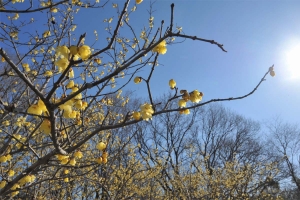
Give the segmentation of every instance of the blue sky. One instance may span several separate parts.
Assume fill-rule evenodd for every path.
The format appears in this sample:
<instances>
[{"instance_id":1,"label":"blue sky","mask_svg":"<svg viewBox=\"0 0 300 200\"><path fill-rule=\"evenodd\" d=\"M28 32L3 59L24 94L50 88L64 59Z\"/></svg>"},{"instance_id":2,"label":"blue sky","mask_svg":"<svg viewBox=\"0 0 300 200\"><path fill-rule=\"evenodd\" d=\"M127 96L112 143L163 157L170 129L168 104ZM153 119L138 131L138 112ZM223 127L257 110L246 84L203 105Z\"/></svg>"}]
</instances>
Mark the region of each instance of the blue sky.
<instances>
[{"instance_id":1,"label":"blue sky","mask_svg":"<svg viewBox=\"0 0 300 200\"><path fill-rule=\"evenodd\" d=\"M270 66L274 63L276 75L273 79L268 75L266 80L255 93L246 99L224 103L225 106L246 117L258 120L268 120L275 116L279 116L286 121L299 123L300 81L300 1L275 1L263 0L259 1L229 0L210 1L198 0L157 0L153 5L155 23L154 28L159 28L161 20L165 20L165 28L170 20L170 4L175 2L174 24L183 28L185 34L207 39L212 39L224 45L227 53L220 50L217 46L197 41L186 40L182 43L174 45L168 45L166 54L159 57L160 66L156 68L151 84L154 96L159 96L169 91L168 82L171 78L175 79L179 88L190 91L197 89L204 93L204 102L213 98L221 98L241 96L251 91L256 85ZM75 18L78 28L76 34L81 34L86 31L88 38L86 44L93 43L94 36L93 31L97 30L100 39L94 47L102 48L106 43L106 33L104 29L103 19L113 17L116 23L117 15L112 7L112 3L118 3L120 8L124 1L111 1L105 9L83 9ZM144 26L148 27L148 23L150 0L145 0L137 7L137 11L130 17L130 21L138 35ZM20 14L20 18L28 18L35 17L40 24L39 29L43 32L46 28L46 22L37 17L39 13L34 14ZM130 83L126 89L134 90L142 96L146 85ZM134 1L130 3L129 9L133 7ZM5 17L1 13L1 20ZM179 43L182 39L176 38Z\"/></svg>"}]
</instances>

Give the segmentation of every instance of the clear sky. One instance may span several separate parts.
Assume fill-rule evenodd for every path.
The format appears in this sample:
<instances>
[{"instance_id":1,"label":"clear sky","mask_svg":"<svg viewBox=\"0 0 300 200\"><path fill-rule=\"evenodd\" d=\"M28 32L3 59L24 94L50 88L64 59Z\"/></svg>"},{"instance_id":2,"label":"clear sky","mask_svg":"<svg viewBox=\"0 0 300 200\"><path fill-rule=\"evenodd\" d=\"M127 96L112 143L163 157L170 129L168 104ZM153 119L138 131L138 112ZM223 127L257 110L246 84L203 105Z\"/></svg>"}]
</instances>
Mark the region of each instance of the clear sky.
<instances>
[{"instance_id":1,"label":"clear sky","mask_svg":"<svg viewBox=\"0 0 300 200\"><path fill-rule=\"evenodd\" d=\"M168 80L172 78L176 80L179 89L186 89L190 91L197 89L204 93L204 102L213 98L221 98L241 96L251 91L256 85L270 66L274 64L276 74L274 78L268 75L266 80L255 93L246 99L224 103L225 106L247 117L258 120L270 119L275 116L279 116L286 121L299 123L300 101L300 1L285 0L280 1L270 0L229 0L206 0L157 0L153 5L155 23L154 28L158 28L163 18L167 27L170 20L170 4L175 2L174 25L182 27L185 34L196 36L207 39L212 39L222 44L228 52L223 52L217 46L197 41L188 40L175 45L169 45L167 53L159 57L160 66L156 68L151 84L154 96L159 96L169 91ZM100 39L97 44L99 48L104 46L101 42L106 41L106 34L104 30L103 19L113 17L116 23L117 16L112 7L112 3L118 3L120 8L123 4L124 0L110 1L106 9L82 9L75 19L78 24L78 34L85 32L92 38L94 30L97 30ZM148 24L150 0L145 0L137 6L137 11L130 17L130 22L139 35L142 28ZM126 89L134 90L141 94L145 91L145 85L130 83ZM38 14L20 14L20 17L36 17ZM45 22L41 21L41 29L45 29ZM135 1L131 1L129 9L133 7ZM86 44L92 43L92 39L87 39ZM180 43L183 39L175 39Z\"/></svg>"}]
</instances>

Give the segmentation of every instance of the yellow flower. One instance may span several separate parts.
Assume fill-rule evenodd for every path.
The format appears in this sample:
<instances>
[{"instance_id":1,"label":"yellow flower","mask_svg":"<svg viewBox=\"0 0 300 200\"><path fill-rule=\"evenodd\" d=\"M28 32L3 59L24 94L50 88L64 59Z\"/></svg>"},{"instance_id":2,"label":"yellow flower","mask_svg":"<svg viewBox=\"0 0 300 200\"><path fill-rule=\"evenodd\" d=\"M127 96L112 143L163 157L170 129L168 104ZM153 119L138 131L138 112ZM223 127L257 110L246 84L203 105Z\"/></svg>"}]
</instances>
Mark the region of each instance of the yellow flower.
<instances>
[{"instance_id":1,"label":"yellow flower","mask_svg":"<svg viewBox=\"0 0 300 200\"><path fill-rule=\"evenodd\" d=\"M68 66L69 64L69 62L67 58L63 58L59 59L59 60L55 62L55 64L58 68L59 73L63 72Z\"/></svg>"},{"instance_id":2,"label":"yellow flower","mask_svg":"<svg viewBox=\"0 0 300 200\"><path fill-rule=\"evenodd\" d=\"M180 110L179 113L181 114L185 114L186 115L190 114L190 113L189 109L183 109L185 110Z\"/></svg>"},{"instance_id":3,"label":"yellow flower","mask_svg":"<svg viewBox=\"0 0 300 200\"><path fill-rule=\"evenodd\" d=\"M67 89L70 89L74 87L74 85L75 85L73 80L71 80L71 82L70 80L66 86Z\"/></svg>"},{"instance_id":4,"label":"yellow flower","mask_svg":"<svg viewBox=\"0 0 300 200\"><path fill-rule=\"evenodd\" d=\"M56 13L58 12L58 9L54 7L53 6L50 10L51 12Z\"/></svg>"},{"instance_id":5,"label":"yellow flower","mask_svg":"<svg viewBox=\"0 0 300 200\"><path fill-rule=\"evenodd\" d=\"M5 126L9 126L10 124L11 123L7 120L6 120L1 123Z\"/></svg>"},{"instance_id":6,"label":"yellow flower","mask_svg":"<svg viewBox=\"0 0 300 200\"><path fill-rule=\"evenodd\" d=\"M44 76L49 77L51 77L53 75L52 71L49 70L45 72L44 75Z\"/></svg>"},{"instance_id":7,"label":"yellow flower","mask_svg":"<svg viewBox=\"0 0 300 200\"><path fill-rule=\"evenodd\" d=\"M85 45L82 46L78 48L78 53L82 59L83 60L87 60L91 55L91 50L89 46Z\"/></svg>"},{"instance_id":8,"label":"yellow flower","mask_svg":"<svg viewBox=\"0 0 300 200\"><path fill-rule=\"evenodd\" d=\"M28 72L30 71L30 68L28 63L23 63L22 65L25 71Z\"/></svg>"},{"instance_id":9,"label":"yellow flower","mask_svg":"<svg viewBox=\"0 0 300 200\"><path fill-rule=\"evenodd\" d=\"M186 107L186 101L184 99L180 99L178 103L178 106L181 107Z\"/></svg>"},{"instance_id":10,"label":"yellow flower","mask_svg":"<svg viewBox=\"0 0 300 200\"><path fill-rule=\"evenodd\" d=\"M141 116L140 112L133 112L133 115L132 115L135 120L140 120Z\"/></svg>"},{"instance_id":11,"label":"yellow flower","mask_svg":"<svg viewBox=\"0 0 300 200\"><path fill-rule=\"evenodd\" d=\"M6 156L0 156L0 164L2 162L6 162L8 160Z\"/></svg>"},{"instance_id":12,"label":"yellow flower","mask_svg":"<svg viewBox=\"0 0 300 200\"><path fill-rule=\"evenodd\" d=\"M141 114L142 118L147 121L152 118L152 113L153 115L154 111L151 104L146 103L140 106Z\"/></svg>"},{"instance_id":13,"label":"yellow flower","mask_svg":"<svg viewBox=\"0 0 300 200\"><path fill-rule=\"evenodd\" d=\"M64 178L64 182L69 182L69 178Z\"/></svg>"},{"instance_id":14,"label":"yellow flower","mask_svg":"<svg viewBox=\"0 0 300 200\"><path fill-rule=\"evenodd\" d=\"M136 0L136 4L140 4L143 0Z\"/></svg>"},{"instance_id":15,"label":"yellow flower","mask_svg":"<svg viewBox=\"0 0 300 200\"><path fill-rule=\"evenodd\" d=\"M45 38L51 36L51 32L48 30L49 31L45 31L43 34L43 38Z\"/></svg>"},{"instance_id":16,"label":"yellow flower","mask_svg":"<svg viewBox=\"0 0 300 200\"><path fill-rule=\"evenodd\" d=\"M16 39L18 36L18 32L14 31L10 33L10 35L11 37Z\"/></svg>"},{"instance_id":17,"label":"yellow flower","mask_svg":"<svg viewBox=\"0 0 300 200\"><path fill-rule=\"evenodd\" d=\"M81 151L77 151L74 153L74 157L79 158L79 159L83 157L83 155Z\"/></svg>"},{"instance_id":18,"label":"yellow flower","mask_svg":"<svg viewBox=\"0 0 300 200\"><path fill-rule=\"evenodd\" d=\"M75 158L72 158L69 163L71 166L75 166L76 165L76 161Z\"/></svg>"},{"instance_id":19,"label":"yellow flower","mask_svg":"<svg viewBox=\"0 0 300 200\"><path fill-rule=\"evenodd\" d=\"M37 104L38 106L42 111L43 112L47 112L48 111L44 103L41 99L39 99Z\"/></svg>"},{"instance_id":20,"label":"yellow flower","mask_svg":"<svg viewBox=\"0 0 300 200\"><path fill-rule=\"evenodd\" d=\"M67 46L63 45L64 46L58 46L56 49L56 53L55 51L56 56L60 56L61 55L65 58L67 59L69 55L70 51Z\"/></svg>"},{"instance_id":21,"label":"yellow flower","mask_svg":"<svg viewBox=\"0 0 300 200\"><path fill-rule=\"evenodd\" d=\"M94 62L98 63L96 64L101 64L102 60L101 62L101 59L97 58L93 60L95 61Z\"/></svg>"},{"instance_id":22,"label":"yellow flower","mask_svg":"<svg viewBox=\"0 0 300 200\"><path fill-rule=\"evenodd\" d=\"M142 82L142 78L140 77L135 77L134 79L134 83L137 84L141 82Z\"/></svg>"},{"instance_id":23,"label":"yellow flower","mask_svg":"<svg viewBox=\"0 0 300 200\"><path fill-rule=\"evenodd\" d=\"M71 67L68 74L69 79L70 78L74 78L74 71Z\"/></svg>"},{"instance_id":24,"label":"yellow flower","mask_svg":"<svg viewBox=\"0 0 300 200\"><path fill-rule=\"evenodd\" d=\"M106 164L107 162L107 158L102 157L104 158L102 158L102 163Z\"/></svg>"},{"instance_id":25,"label":"yellow flower","mask_svg":"<svg viewBox=\"0 0 300 200\"><path fill-rule=\"evenodd\" d=\"M166 41L164 40L161 42L151 50L154 52L156 52L160 54L165 54L167 51L166 45Z\"/></svg>"},{"instance_id":26,"label":"yellow flower","mask_svg":"<svg viewBox=\"0 0 300 200\"><path fill-rule=\"evenodd\" d=\"M67 170L66 168L64 171L64 174L68 174L69 172L68 168Z\"/></svg>"},{"instance_id":27,"label":"yellow flower","mask_svg":"<svg viewBox=\"0 0 300 200\"><path fill-rule=\"evenodd\" d=\"M199 90L194 90L194 91L190 93L190 101L194 103L197 103L202 100L203 93L198 91Z\"/></svg>"},{"instance_id":28,"label":"yellow flower","mask_svg":"<svg viewBox=\"0 0 300 200\"><path fill-rule=\"evenodd\" d=\"M12 17L13 20L17 20L19 17L18 13L17 13L13 16L15 17Z\"/></svg>"},{"instance_id":29,"label":"yellow flower","mask_svg":"<svg viewBox=\"0 0 300 200\"><path fill-rule=\"evenodd\" d=\"M171 89L174 89L176 86L176 81L175 83L174 79L172 79L169 81L169 85Z\"/></svg>"},{"instance_id":30,"label":"yellow flower","mask_svg":"<svg viewBox=\"0 0 300 200\"><path fill-rule=\"evenodd\" d=\"M41 125L40 128L40 130L46 134L50 134L51 132L51 123L48 119L44 119L44 120Z\"/></svg>"},{"instance_id":31,"label":"yellow flower","mask_svg":"<svg viewBox=\"0 0 300 200\"><path fill-rule=\"evenodd\" d=\"M101 142L97 144L96 147L98 150L103 151L105 148L106 150L106 144L103 142Z\"/></svg>"},{"instance_id":32,"label":"yellow flower","mask_svg":"<svg viewBox=\"0 0 300 200\"><path fill-rule=\"evenodd\" d=\"M0 183L0 189L4 188L6 185L6 181L4 180L3 179Z\"/></svg>"},{"instance_id":33,"label":"yellow flower","mask_svg":"<svg viewBox=\"0 0 300 200\"><path fill-rule=\"evenodd\" d=\"M100 157L94 160L99 164L103 163L102 162L102 157Z\"/></svg>"},{"instance_id":34,"label":"yellow flower","mask_svg":"<svg viewBox=\"0 0 300 200\"><path fill-rule=\"evenodd\" d=\"M9 170L7 174L9 175L7 176L14 176L15 172L13 170Z\"/></svg>"},{"instance_id":35,"label":"yellow flower","mask_svg":"<svg viewBox=\"0 0 300 200\"><path fill-rule=\"evenodd\" d=\"M42 110L38 105L34 104L35 105L31 105L28 109L27 112L30 114L41 115L43 111Z\"/></svg>"}]
</instances>

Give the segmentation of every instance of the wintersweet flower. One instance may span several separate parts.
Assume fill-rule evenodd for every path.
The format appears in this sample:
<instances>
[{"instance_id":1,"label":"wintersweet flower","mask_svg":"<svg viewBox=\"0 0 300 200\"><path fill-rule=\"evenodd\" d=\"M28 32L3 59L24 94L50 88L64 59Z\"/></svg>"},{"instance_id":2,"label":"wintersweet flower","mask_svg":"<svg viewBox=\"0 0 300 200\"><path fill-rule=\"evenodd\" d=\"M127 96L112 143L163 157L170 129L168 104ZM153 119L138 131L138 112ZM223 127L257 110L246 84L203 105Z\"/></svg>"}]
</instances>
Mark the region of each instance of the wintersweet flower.
<instances>
[{"instance_id":1,"label":"wintersweet flower","mask_svg":"<svg viewBox=\"0 0 300 200\"><path fill-rule=\"evenodd\" d=\"M45 72L44 75L44 76L49 77L51 77L53 74L53 72L49 70Z\"/></svg>"},{"instance_id":2,"label":"wintersweet flower","mask_svg":"<svg viewBox=\"0 0 300 200\"><path fill-rule=\"evenodd\" d=\"M73 80L71 80L71 82L70 80L66 86L67 89L70 89L74 87L74 85L75 85Z\"/></svg>"},{"instance_id":3,"label":"wintersweet flower","mask_svg":"<svg viewBox=\"0 0 300 200\"><path fill-rule=\"evenodd\" d=\"M17 20L19 18L19 14L17 13L13 16L15 17L12 17L13 20Z\"/></svg>"},{"instance_id":4,"label":"wintersweet flower","mask_svg":"<svg viewBox=\"0 0 300 200\"><path fill-rule=\"evenodd\" d=\"M51 123L48 119L44 119L44 120L41 125L40 127L40 131L44 132L46 134L50 134L51 132Z\"/></svg>"},{"instance_id":5,"label":"wintersweet flower","mask_svg":"<svg viewBox=\"0 0 300 200\"><path fill-rule=\"evenodd\" d=\"M134 83L137 84L141 82L142 82L142 78L140 77L135 77L134 79Z\"/></svg>"},{"instance_id":6,"label":"wintersweet flower","mask_svg":"<svg viewBox=\"0 0 300 200\"><path fill-rule=\"evenodd\" d=\"M161 42L151 50L154 52L156 52L160 54L165 54L167 51L166 45L166 41L164 40Z\"/></svg>"},{"instance_id":7,"label":"wintersweet flower","mask_svg":"<svg viewBox=\"0 0 300 200\"><path fill-rule=\"evenodd\" d=\"M101 59L97 58L93 60L95 61L94 62L98 63L96 64L101 64L102 63Z\"/></svg>"},{"instance_id":8,"label":"wintersweet flower","mask_svg":"<svg viewBox=\"0 0 300 200\"><path fill-rule=\"evenodd\" d=\"M99 164L103 163L102 162L102 157L100 157L94 160Z\"/></svg>"},{"instance_id":9,"label":"wintersweet flower","mask_svg":"<svg viewBox=\"0 0 300 200\"><path fill-rule=\"evenodd\" d=\"M38 115L42 115L43 110L37 105L35 104L33 105L31 105L27 110L28 113L31 114Z\"/></svg>"},{"instance_id":10,"label":"wintersweet flower","mask_svg":"<svg viewBox=\"0 0 300 200\"><path fill-rule=\"evenodd\" d=\"M15 173L14 170L10 170L7 172L8 176L14 176Z\"/></svg>"},{"instance_id":11,"label":"wintersweet flower","mask_svg":"<svg viewBox=\"0 0 300 200\"><path fill-rule=\"evenodd\" d=\"M203 93L198 91L199 90L194 90L194 91L190 93L190 101L194 103L198 103L199 102L202 100Z\"/></svg>"},{"instance_id":12,"label":"wintersweet flower","mask_svg":"<svg viewBox=\"0 0 300 200\"><path fill-rule=\"evenodd\" d=\"M51 12L56 13L58 12L58 9L54 7L53 6L50 10Z\"/></svg>"},{"instance_id":13,"label":"wintersweet flower","mask_svg":"<svg viewBox=\"0 0 300 200\"><path fill-rule=\"evenodd\" d=\"M74 71L71 67L68 74L69 79L70 78L74 78Z\"/></svg>"},{"instance_id":14,"label":"wintersweet flower","mask_svg":"<svg viewBox=\"0 0 300 200\"><path fill-rule=\"evenodd\" d=\"M55 52L56 56L62 56L67 59L68 59L70 51L67 46L63 45L64 46L58 46L55 51L57 52Z\"/></svg>"},{"instance_id":15,"label":"wintersweet flower","mask_svg":"<svg viewBox=\"0 0 300 200\"><path fill-rule=\"evenodd\" d=\"M133 112L133 115L132 115L135 120L140 120L141 116L140 112L135 112L137 111Z\"/></svg>"},{"instance_id":16,"label":"wintersweet flower","mask_svg":"<svg viewBox=\"0 0 300 200\"><path fill-rule=\"evenodd\" d=\"M0 156L0 163L6 162L8 160L6 156Z\"/></svg>"},{"instance_id":17,"label":"wintersweet flower","mask_svg":"<svg viewBox=\"0 0 300 200\"><path fill-rule=\"evenodd\" d=\"M79 159L83 157L83 155L81 151L77 151L74 153L74 157L79 158Z\"/></svg>"},{"instance_id":18,"label":"wintersweet flower","mask_svg":"<svg viewBox=\"0 0 300 200\"><path fill-rule=\"evenodd\" d=\"M75 158L72 158L69 162L69 163L71 166L75 166L76 165L76 161Z\"/></svg>"},{"instance_id":19,"label":"wintersweet flower","mask_svg":"<svg viewBox=\"0 0 300 200\"><path fill-rule=\"evenodd\" d=\"M142 118L147 121L152 118L152 113L153 115L154 111L151 104L146 103L140 106L141 114Z\"/></svg>"},{"instance_id":20,"label":"wintersweet flower","mask_svg":"<svg viewBox=\"0 0 300 200\"><path fill-rule=\"evenodd\" d=\"M171 89L174 89L176 87L176 83L174 79L172 79L169 81L169 85Z\"/></svg>"},{"instance_id":21,"label":"wintersweet flower","mask_svg":"<svg viewBox=\"0 0 300 200\"><path fill-rule=\"evenodd\" d=\"M185 110L180 110L179 113L181 114L185 114L186 115L190 114L190 113L189 109L183 109Z\"/></svg>"},{"instance_id":22,"label":"wintersweet flower","mask_svg":"<svg viewBox=\"0 0 300 200\"><path fill-rule=\"evenodd\" d=\"M0 183L0 189L4 188L6 185L6 181L4 180L3 179Z\"/></svg>"},{"instance_id":23,"label":"wintersweet flower","mask_svg":"<svg viewBox=\"0 0 300 200\"><path fill-rule=\"evenodd\" d=\"M101 142L97 144L96 147L98 150L103 151L105 148L106 150L106 144L103 142Z\"/></svg>"},{"instance_id":24,"label":"wintersweet flower","mask_svg":"<svg viewBox=\"0 0 300 200\"><path fill-rule=\"evenodd\" d=\"M45 31L43 34L43 38L45 38L51 36L51 32L48 30L49 31Z\"/></svg>"},{"instance_id":25,"label":"wintersweet flower","mask_svg":"<svg viewBox=\"0 0 300 200\"><path fill-rule=\"evenodd\" d=\"M66 58L63 58L59 59L59 60L55 62L55 64L58 68L58 72L60 73L64 71L68 66L69 64L69 60Z\"/></svg>"},{"instance_id":26,"label":"wintersweet flower","mask_svg":"<svg viewBox=\"0 0 300 200\"><path fill-rule=\"evenodd\" d=\"M136 4L140 4L143 0L136 0Z\"/></svg>"},{"instance_id":27,"label":"wintersweet flower","mask_svg":"<svg viewBox=\"0 0 300 200\"><path fill-rule=\"evenodd\" d=\"M178 102L178 106L181 107L186 107L186 101L184 99L180 99Z\"/></svg>"},{"instance_id":28,"label":"wintersweet flower","mask_svg":"<svg viewBox=\"0 0 300 200\"><path fill-rule=\"evenodd\" d=\"M38 106L42 111L43 112L48 112L48 111L44 103L41 99L39 99L37 104Z\"/></svg>"},{"instance_id":29,"label":"wintersweet flower","mask_svg":"<svg viewBox=\"0 0 300 200\"><path fill-rule=\"evenodd\" d=\"M85 45L82 46L78 48L78 53L82 59L83 60L87 60L91 55L91 50L89 46Z\"/></svg>"},{"instance_id":30,"label":"wintersweet flower","mask_svg":"<svg viewBox=\"0 0 300 200\"><path fill-rule=\"evenodd\" d=\"M69 182L69 178L64 178L64 182Z\"/></svg>"}]
</instances>

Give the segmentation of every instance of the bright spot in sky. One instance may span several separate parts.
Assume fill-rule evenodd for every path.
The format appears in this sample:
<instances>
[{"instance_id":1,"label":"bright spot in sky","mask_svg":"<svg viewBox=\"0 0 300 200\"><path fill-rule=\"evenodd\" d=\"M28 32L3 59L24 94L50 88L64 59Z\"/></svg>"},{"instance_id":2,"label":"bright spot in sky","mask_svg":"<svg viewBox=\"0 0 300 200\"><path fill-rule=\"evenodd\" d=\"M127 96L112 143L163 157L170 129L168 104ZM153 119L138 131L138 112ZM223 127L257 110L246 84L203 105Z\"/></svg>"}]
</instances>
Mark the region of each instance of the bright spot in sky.
<instances>
[{"instance_id":1,"label":"bright spot in sky","mask_svg":"<svg viewBox=\"0 0 300 200\"><path fill-rule=\"evenodd\" d=\"M300 44L296 44L298 45L292 47L287 51L285 55L286 63L286 68L288 71L289 75L291 79L300 79Z\"/></svg>"}]
</instances>

